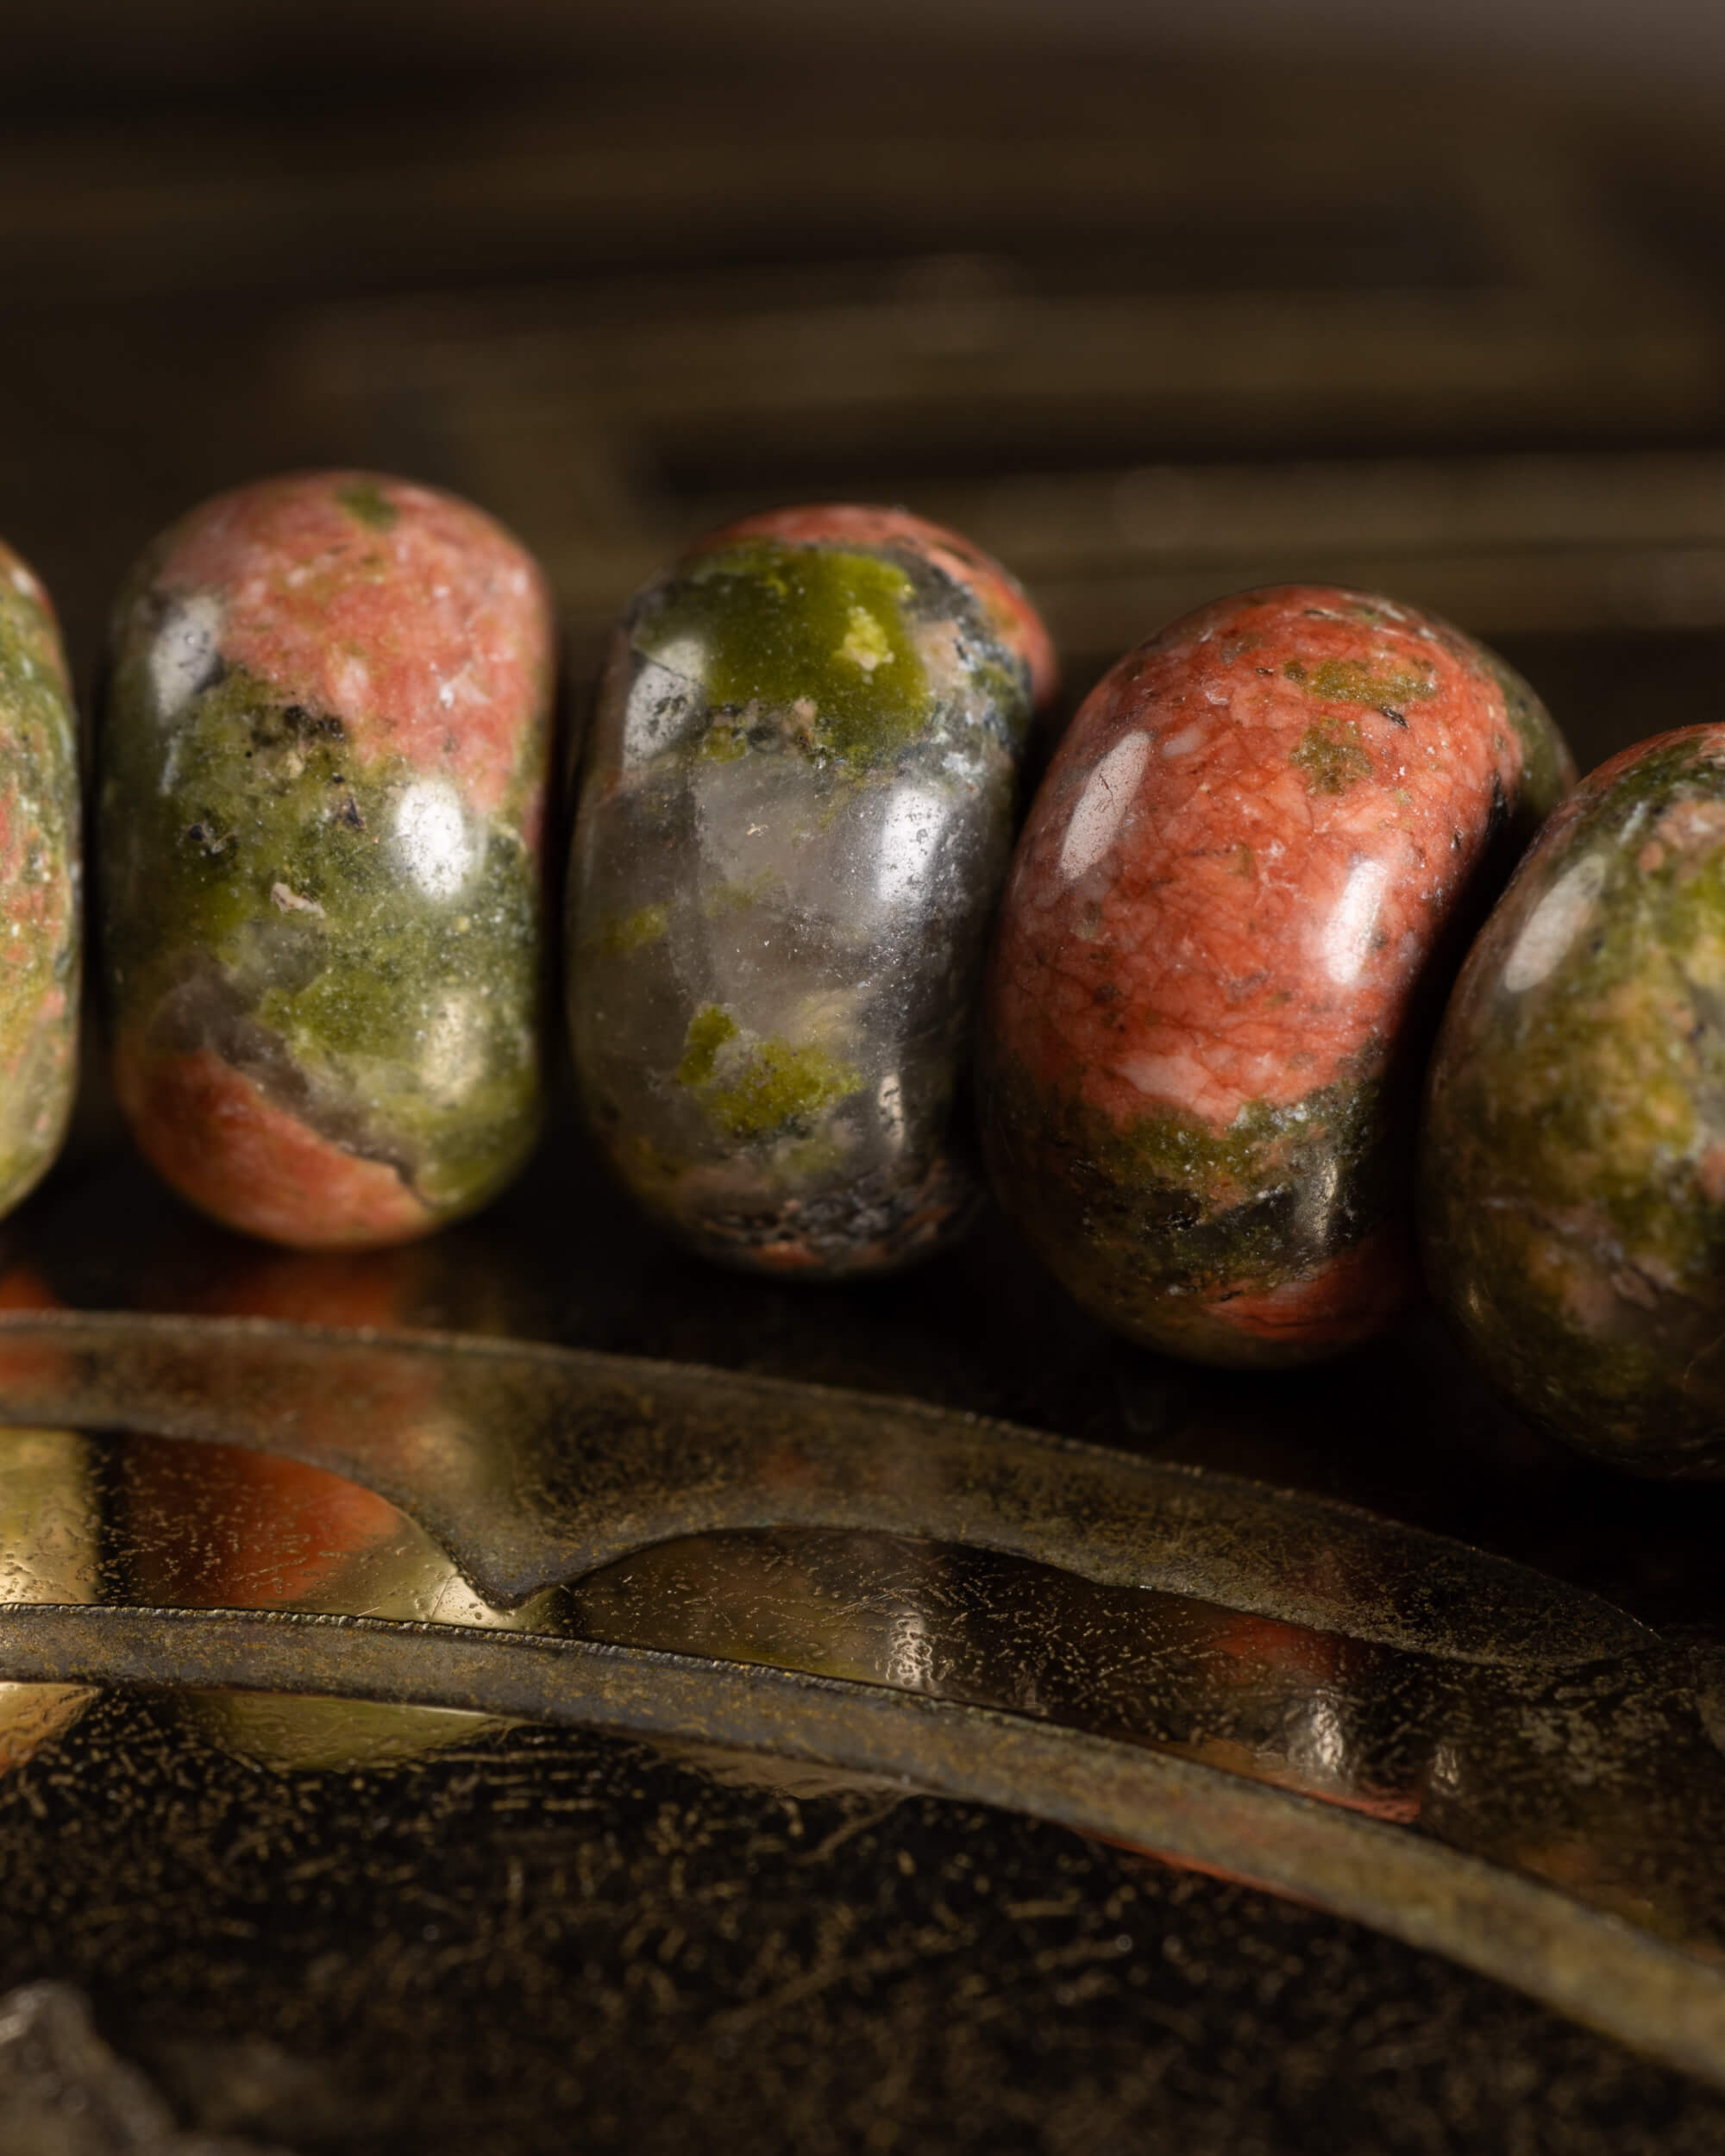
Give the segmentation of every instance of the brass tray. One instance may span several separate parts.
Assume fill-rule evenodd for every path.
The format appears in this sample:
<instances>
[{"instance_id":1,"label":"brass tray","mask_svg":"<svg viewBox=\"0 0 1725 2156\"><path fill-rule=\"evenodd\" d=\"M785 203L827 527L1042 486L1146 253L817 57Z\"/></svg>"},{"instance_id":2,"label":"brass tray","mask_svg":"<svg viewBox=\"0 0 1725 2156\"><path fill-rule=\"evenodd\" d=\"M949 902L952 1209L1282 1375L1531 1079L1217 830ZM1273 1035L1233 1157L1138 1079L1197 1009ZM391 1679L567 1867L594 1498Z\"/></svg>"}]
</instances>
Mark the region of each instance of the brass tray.
<instances>
[{"instance_id":1,"label":"brass tray","mask_svg":"<svg viewBox=\"0 0 1725 2156\"><path fill-rule=\"evenodd\" d=\"M267 1253L197 1221L99 1148L19 1219L0 1300L0 1413L9 1424L0 1660L11 1777L0 1784L0 1870L23 1877L50 1811L135 1808L163 1837L167 1865L131 1917L163 1952L188 1904L169 1874L222 1868L223 1836L298 1845L286 1877L348 1876L355 1901L384 1899L377 1846L428 1834L450 1860L452 1788L486 1791L482 1930L573 1898L604 1954L580 1966L620 2028L642 1984L704 2003L694 2053L709 2078L783 2030L734 1971L683 1969L687 1895L666 1879L729 1834L782 1847L794 1815L798 1887L828 1928L786 1983L864 1992L942 1921L925 1907L883 1947L869 1921L882 1889L917 1879L916 1820L959 1877L1080 1932L1051 1996L1120 1992L1142 1948L1120 1899L1173 1891L1157 1858L1365 1926L1518 1990L1678 2072L1725 2088L1725 1675L1695 1553L1717 1531L1712 1493L1638 1488L1544 1450L1493 1412L1427 1323L1332 1371L1268 1381L1182 1370L1110 1344L1075 1314L990 1220L970 1246L895 1284L808 1293L706 1272L636 1228L571 1140L493 1218L417 1250L333 1262ZM183 2021L159 2070L198 2117L285 2122L310 2148L398 2122L367 2070L295 2067L279 2007L262 2015L263 2099L229 2054L211 2092L188 2065ZM526 1885L558 1802L594 1815L603 1846L646 1804L670 1821L650 1887L637 1876L599 1922L581 1884ZM129 1958L100 1934L100 1879L70 1890L76 1975L98 1994ZM92 2044L77 1993L20 1993L36 2048ZM960 1934L938 1958L1000 2010L1002 1946ZM995 1845L1062 1829L1095 1875L1047 1890L1048 1847ZM1026 2116L1067 2116L1070 2060L1025 2096ZM1541 1570L1433 1532L1425 1520L1484 1528ZM322 1953L345 1967L356 1946L340 1908L324 1907ZM662 2095L618 2128L668 2134L685 2109ZM405 1946L398 1909L385 1927L398 1959L442 1936L435 1915ZM220 1833L182 1815L186 1790L234 1814ZM519 1978L533 1954L489 1936L483 1952ZM731 1848L726 1884L749 1901L757 1887ZM261 1951L292 1911L249 1915ZM1640 1614L1584 1583L1612 1572ZM1692 2081L1684 2117L1711 2115Z\"/></svg>"}]
</instances>

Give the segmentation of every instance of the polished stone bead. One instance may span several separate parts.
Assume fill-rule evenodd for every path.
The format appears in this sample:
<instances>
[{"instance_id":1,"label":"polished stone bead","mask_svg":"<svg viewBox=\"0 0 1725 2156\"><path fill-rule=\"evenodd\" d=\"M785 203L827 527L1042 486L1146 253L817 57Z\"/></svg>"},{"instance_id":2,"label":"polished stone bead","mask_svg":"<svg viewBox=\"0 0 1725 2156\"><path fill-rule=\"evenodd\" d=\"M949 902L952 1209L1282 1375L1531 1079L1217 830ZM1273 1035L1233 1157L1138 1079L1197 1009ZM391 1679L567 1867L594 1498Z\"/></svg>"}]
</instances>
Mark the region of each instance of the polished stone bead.
<instances>
[{"instance_id":1,"label":"polished stone bead","mask_svg":"<svg viewBox=\"0 0 1725 2156\"><path fill-rule=\"evenodd\" d=\"M640 593L614 636L590 743L570 875L570 1006L577 1075L588 1120L623 1181L662 1221L701 1252L748 1266L834 1275L890 1267L929 1250L959 1225L976 1188L950 1138L987 920L1010 849L1016 768L1035 703L1052 685L1047 636L1012 579L962 540L902 511L827 505L773 513L716 533Z\"/></svg>"},{"instance_id":2,"label":"polished stone bead","mask_svg":"<svg viewBox=\"0 0 1725 2156\"><path fill-rule=\"evenodd\" d=\"M1656 1473L1725 1473L1725 724L1670 732L1625 752L1596 770L1550 821L1479 937L1456 985L1432 1067L1421 1143L1421 1216L1426 1265L1435 1293L1470 1349L1513 1403L1542 1424L1626 1465Z\"/></svg>"},{"instance_id":3,"label":"polished stone bead","mask_svg":"<svg viewBox=\"0 0 1725 2156\"><path fill-rule=\"evenodd\" d=\"M66 1132L76 1081L82 925L80 812L76 724L66 667L53 611L41 584L18 557L0 542L0 1215L14 1207L52 1164Z\"/></svg>"},{"instance_id":4,"label":"polished stone bead","mask_svg":"<svg viewBox=\"0 0 1725 2156\"><path fill-rule=\"evenodd\" d=\"M398 479L336 472L263 481L198 507L148 548L121 595L104 737L99 833L104 943L120 1100L143 1151L183 1194L226 1223L296 1247L362 1247L414 1238L483 1202L518 1168L536 1134L540 1106L541 845L552 667L549 607L538 571L511 536L467 504Z\"/></svg>"},{"instance_id":5,"label":"polished stone bead","mask_svg":"<svg viewBox=\"0 0 1725 2156\"><path fill-rule=\"evenodd\" d=\"M1119 662L1077 713L1034 803L1004 897L979 1046L983 1138L998 1195L1077 1299L1132 1338L1205 1362L1269 1364L1310 1359L1371 1336L1413 1295L1410 1161L1419 1056L1470 926L1571 774L1564 747L1531 690L1484 649L1440 622L1389 600L1327 586L1289 586L1224 599L1176 623Z\"/></svg>"}]
</instances>

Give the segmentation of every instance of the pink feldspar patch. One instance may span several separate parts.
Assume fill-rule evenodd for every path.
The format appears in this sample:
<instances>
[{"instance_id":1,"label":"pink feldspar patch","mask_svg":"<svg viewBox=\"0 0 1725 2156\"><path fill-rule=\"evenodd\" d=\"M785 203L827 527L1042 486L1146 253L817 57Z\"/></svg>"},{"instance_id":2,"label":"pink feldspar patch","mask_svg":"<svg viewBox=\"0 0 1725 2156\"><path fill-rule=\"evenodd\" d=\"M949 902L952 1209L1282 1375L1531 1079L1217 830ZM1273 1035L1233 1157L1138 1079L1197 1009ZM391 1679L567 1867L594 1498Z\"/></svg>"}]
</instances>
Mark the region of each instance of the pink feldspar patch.
<instances>
[{"instance_id":1,"label":"pink feldspar patch","mask_svg":"<svg viewBox=\"0 0 1725 2156\"><path fill-rule=\"evenodd\" d=\"M1078 1097L1121 1125L1170 1110L1225 1130L1248 1102L1289 1106L1320 1087L1367 1075L1404 1023L1410 997L1453 900L1487 843L1496 793L1514 799L1523 761L1498 682L1463 640L1409 610L1340 611L1350 594L1295 586L1222 601L1127 655L1091 694L1063 743L1022 840L1003 916L994 994L1001 1044L1042 1086Z\"/></svg>"},{"instance_id":2,"label":"pink feldspar patch","mask_svg":"<svg viewBox=\"0 0 1725 2156\"><path fill-rule=\"evenodd\" d=\"M542 705L552 664L547 598L537 567L503 529L478 510L429 487L366 474L325 472L259 483L205 504L169 534L154 571L159 587L183 598L212 594L223 606L217 643L222 659L265 680L284 699L342 718L357 763L392 758L452 777L480 816L498 810L521 762L522 718ZM525 820L530 843L537 844L537 805Z\"/></svg>"},{"instance_id":3,"label":"pink feldspar patch","mask_svg":"<svg viewBox=\"0 0 1725 2156\"><path fill-rule=\"evenodd\" d=\"M431 1231L437 1222L392 1166L343 1151L267 1099L251 1080L209 1050L169 1057L143 1056L123 1037L116 1050L116 1075L121 1101L142 1151L161 1175L191 1200L228 1224L294 1248L336 1250L393 1244Z\"/></svg>"}]
</instances>

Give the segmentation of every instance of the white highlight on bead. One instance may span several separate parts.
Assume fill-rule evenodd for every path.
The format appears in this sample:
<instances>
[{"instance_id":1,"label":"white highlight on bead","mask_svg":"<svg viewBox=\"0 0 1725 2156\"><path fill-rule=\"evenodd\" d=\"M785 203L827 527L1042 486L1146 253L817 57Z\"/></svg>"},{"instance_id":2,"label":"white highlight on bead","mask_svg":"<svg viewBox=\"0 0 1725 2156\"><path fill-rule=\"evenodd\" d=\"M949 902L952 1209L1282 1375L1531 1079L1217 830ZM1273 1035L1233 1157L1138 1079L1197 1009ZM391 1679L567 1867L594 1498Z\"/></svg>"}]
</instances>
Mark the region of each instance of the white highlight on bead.
<instances>
[{"instance_id":1,"label":"white highlight on bead","mask_svg":"<svg viewBox=\"0 0 1725 2156\"><path fill-rule=\"evenodd\" d=\"M621 760L625 768L637 767L681 742L706 708L694 676L657 661L643 661L629 692L624 714Z\"/></svg>"},{"instance_id":2,"label":"white highlight on bead","mask_svg":"<svg viewBox=\"0 0 1725 2156\"><path fill-rule=\"evenodd\" d=\"M434 1099L454 1106L485 1075L486 1042L486 991L453 990L445 993L430 1012L422 1040L420 1062L423 1082Z\"/></svg>"},{"instance_id":3,"label":"white highlight on bead","mask_svg":"<svg viewBox=\"0 0 1725 2156\"><path fill-rule=\"evenodd\" d=\"M1544 980L1563 958L1590 915L1605 879L1606 863L1596 855L1578 863L1562 875L1537 905L1519 935L1506 963L1502 977L1504 987L1513 993L1521 993Z\"/></svg>"},{"instance_id":4,"label":"white highlight on bead","mask_svg":"<svg viewBox=\"0 0 1725 2156\"><path fill-rule=\"evenodd\" d=\"M1152 738L1144 732L1133 732L1119 740L1092 771L1069 821L1062 843L1058 865L1060 875L1069 883L1082 875L1103 857L1115 840L1150 757Z\"/></svg>"},{"instance_id":5,"label":"white highlight on bead","mask_svg":"<svg viewBox=\"0 0 1725 2156\"><path fill-rule=\"evenodd\" d=\"M907 788L892 796L882 818L875 868L875 896L881 905L896 905L919 897L925 891L935 861L942 824L942 805L938 796L921 790Z\"/></svg>"},{"instance_id":6,"label":"white highlight on bead","mask_svg":"<svg viewBox=\"0 0 1725 2156\"><path fill-rule=\"evenodd\" d=\"M1371 953L1379 910L1389 873L1389 864L1381 860L1365 856L1353 862L1339 902L1325 924L1322 934L1321 956L1326 972L1333 983L1346 987L1357 981Z\"/></svg>"},{"instance_id":7,"label":"white highlight on bead","mask_svg":"<svg viewBox=\"0 0 1725 2156\"><path fill-rule=\"evenodd\" d=\"M906 1133L906 1121L901 1077L897 1072L891 1072L881 1079L876 1089L875 1099L882 1137L890 1144L896 1145L903 1141Z\"/></svg>"},{"instance_id":8,"label":"white highlight on bead","mask_svg":"<svg viewBox=\"0 0 1725 2156\"><path fill-rule=\"evenodd\" d=\"M354 653L346 653L335 657L330 661L329 677L337 703L347 713L355 713L363 708L370 692L371 681L369 668L364 659Z\"/></svg>"},{"instance_id":9,"label":"white highlight on bead","mask_svg":"<svg viewBox=\"0 0 1725 2156\"><path fill-rule=\"evenodd\" d=\"M148 664L157 716L165 720L174 717L210 674L216 659L216 645L223 618L222 601L215 593L201 592L177 604L165 618L151 646Z\"/></svg>"},{"instance_id":10,"label":"white highlight on bead","mask_svg":"<svg viewBox=\"0 0 1725 2156\"><path fill-rule=\"evenodd\" d=\"M427 897L442 899L452 897L462 887L477 865L480 848L469 827L459 795L448 782L436 779L418 781L408 787L398 798L394 819L394 837L410 874Z\"/></svg>"}]
</instances>

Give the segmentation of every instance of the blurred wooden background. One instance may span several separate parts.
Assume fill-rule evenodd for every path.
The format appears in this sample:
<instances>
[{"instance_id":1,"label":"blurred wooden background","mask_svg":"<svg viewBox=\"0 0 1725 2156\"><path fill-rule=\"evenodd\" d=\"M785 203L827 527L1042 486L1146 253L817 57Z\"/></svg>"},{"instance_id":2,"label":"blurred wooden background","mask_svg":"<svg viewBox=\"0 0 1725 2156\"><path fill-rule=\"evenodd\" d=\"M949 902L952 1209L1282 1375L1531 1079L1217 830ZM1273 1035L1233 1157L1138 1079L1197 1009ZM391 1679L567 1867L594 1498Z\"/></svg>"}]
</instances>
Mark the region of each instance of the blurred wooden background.
<instances>
[{"instance_id":1,"label":"blurred wooden background","mask_svg":"<svg viewBox=\"0 0 1725 2156\"><path fill-rule=\"evenodd\" d=\"M835 494L899 500L962 526L1017 567L1047 610L1076 687L1170 615L1220 590L1288 575L1347 579L1433 606L1498 642L1547 693L1587 765L1622 741L1717 713L1725 640L1725 141L1708 114L1647 91L1384 65L992 57L946 47L927 66L713 54L669 63L607 42L590 58L503 41L486 65L416 70L380 48L340 66L248 47L229 9L225 40L181 47L179 72L126 72L128 47L49 50L0 88L0 527L50 580L87 680L116 580L153 530L209 491L283 466L353 461L431 479L475 497L517 528L552 570L579 673L617 604L670 548L720 516L776 501Z\"/></svg>"}]
</instances>

